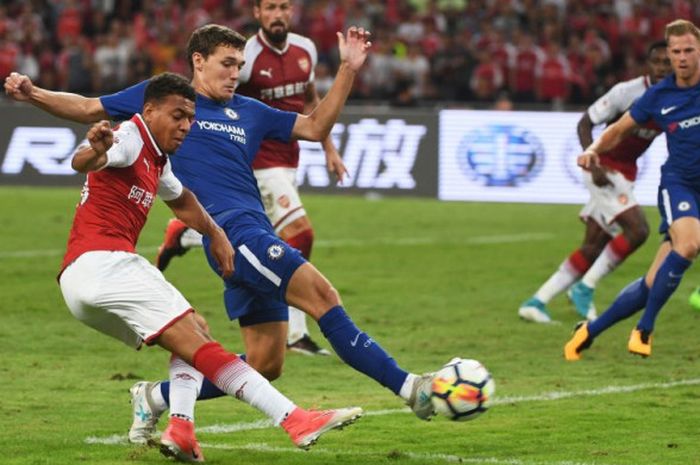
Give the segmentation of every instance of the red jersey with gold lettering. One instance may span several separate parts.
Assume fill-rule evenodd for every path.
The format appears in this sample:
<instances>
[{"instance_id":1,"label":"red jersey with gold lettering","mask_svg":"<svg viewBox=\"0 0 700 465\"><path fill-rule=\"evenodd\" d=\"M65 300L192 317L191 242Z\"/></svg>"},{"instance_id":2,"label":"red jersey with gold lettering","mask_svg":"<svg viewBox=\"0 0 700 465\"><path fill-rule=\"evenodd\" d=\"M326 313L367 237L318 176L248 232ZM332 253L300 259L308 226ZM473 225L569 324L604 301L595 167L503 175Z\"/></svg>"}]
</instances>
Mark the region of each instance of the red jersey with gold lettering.
<instances>
[{"instance_id":1,"label":"red jersey with gold lettering","mask_svg":"<svg viewBox=\"0 0 700 465\"><path fill-rule=\"evenodd\" d=\"M303 113L307 86L314 81L314 71L317 61L316 49L311 39L290 32L287 36L286 46L281 50L274 47L265 39L264 34L260 31L247 41L244 52L245 62L239 77L239 85L236 92L262 101L271 106L282 110ZM299 147L296 141L286 143L270 140L264 140L252 164L253 169L277 167L298 167Z\"/></svg>"},{"instance_id":2,"label":"red jersey with gold lettering","mask_svg":"<svg viewBox=\"0 0 700 465\"><path fill-rule=\"evenodd\" d=\"M88 173L76 211L65 254L61 267L61 271L85 252L98 250L135 252L135 246L157 193L165 200L172 200L180 196L183 188L180 182L172 173L167 155L160 150L140 115L136 114L129 120L122 123L114 132L114 143L107 153L108 163L101 170Z\"/></svg>"},{"instance_id":3,"label":"red jersey with gold lettering","mask_svg":"<svg viewBox=\"0 0 700 465\"><path fill-rule=\"evenodd\" d=\"M661 133L659 126L654 121L649 121L634 131L610 151L601 153L599 157L601 165L620 172L627 180L634 181L637 174L637 167L636 160L643 155L655 137ZM619 119L646 90L651 84L648 76L641 76L630 80L618 83L589 107L587 111L593 125L605 123L610 124Z\"/></svg>"}]
</instances>

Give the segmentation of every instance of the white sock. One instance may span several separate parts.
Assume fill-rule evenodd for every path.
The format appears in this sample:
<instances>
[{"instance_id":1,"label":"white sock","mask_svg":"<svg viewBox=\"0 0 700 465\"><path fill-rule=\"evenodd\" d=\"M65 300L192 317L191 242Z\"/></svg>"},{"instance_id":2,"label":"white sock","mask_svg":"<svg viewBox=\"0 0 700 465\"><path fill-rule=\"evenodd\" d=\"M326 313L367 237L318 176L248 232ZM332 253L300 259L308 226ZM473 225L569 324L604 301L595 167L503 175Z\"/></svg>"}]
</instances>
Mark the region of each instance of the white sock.
<instances>
[{"instance_id":1,"label":"white sock","mask_svg":"<svg viewBox=\"0 0 700 465\"><path fill-rule=\"evenodd\" d=\"M213 381L219 389L245 402L264 413L273 420L274 424L279 425L297 406L273 387L270 382L241 359L238 359L221 367L217 372L217 379Z\"/></svg>"},{"instance_id":2,"label":"white sock","mask_svg":"<svg viewBox=\"0 0 700 465\"><path fill-rule=\"evenodd\" d=\"M195 404L204 378L202 374L179 357L173 356L170 363L170 416L176 416L194 421L194 416Z\"/></svg>"},{"instance_id":3,"label":"white sock","mask_svg":"<svg viewBox=\"0 0 700 465\"><path fill-rule=\"evenodd\" d=\"M404 400L408 401L411 395L413 388L414 382L419 378L416 374L409 373L402 386L400 390L399 395Z\"/></svg>"},{"instance_id":4,"label":"white sock","mask_svg":"<svg viewBox=\"0 0 700 465\"><path fill-rule=\"evenodd\" d=\"M151 390L147 395L150 397L151 405L160 412L166 411L169 407L162 394L161 387L161 382L159 381L154 384ZM201 389L201 383L200 386Z\"/></svg>"},{"instance_id":5,"label":"white sock","mask_svg":"<svg viewBox=\"0 0 700 465\"><path fill-rule=\"evenodd\" d=\"M622 261L615 252L611 249L611 241L606 246L601 254L597 258L591 267L586 273L581 280L583 284L591 288L595 288L596 284L605 276L614 270Z\"/></svg>"},{"instance_id":6,"label":"white sock","mask_svg":"<svg viewBox=\"0 0 700 465\"><path fill-rule=\"evenodd\" d=\"M187 228L183 233L180 238L180 245L187 249L195 247L202 247L202 235L196 230L191 228Z\"/></svg>"},{"instance_id":7,"label":"white sock","mask_svg":"<svg viewBox=\"0 0 700 465\"><path fill-rule=\"evenodd\" d=\"M580 276L579 272L570 264L568 258L560 265L558 270L541 286L535 294L534 297L544 303L548 303L551 299L571 286Z\"/></svg>"},{"instance_id":8,"label":"white sock","mask_svg":"<svg viewBox=\"0 0 700 465\"><path fill-rule=\"evenodd\" d=\"M291 306L289 308L289 322L287 340L289 344L296 342L309 332L306 322L306 315L303 311Z\"/></svg>"}]
</instances>

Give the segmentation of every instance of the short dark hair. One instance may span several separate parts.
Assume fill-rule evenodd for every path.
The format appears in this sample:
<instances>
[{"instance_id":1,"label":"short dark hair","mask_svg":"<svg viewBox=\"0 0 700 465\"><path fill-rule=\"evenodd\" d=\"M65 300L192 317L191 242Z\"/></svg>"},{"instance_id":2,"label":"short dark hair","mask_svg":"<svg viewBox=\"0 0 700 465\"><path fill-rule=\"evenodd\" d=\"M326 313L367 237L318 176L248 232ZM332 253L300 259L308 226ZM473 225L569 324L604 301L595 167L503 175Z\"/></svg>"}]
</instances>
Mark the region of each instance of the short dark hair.
<instances>
[{"instance_id":1,"label":"short dark hair","mask_svg":"<svg viewBox=\"0 0 700 465\"><path fill-rule=\"evenodd\" d=\"M144 104L149 102L158 101L171 95L179 95L194 102L196 99L196 94L194 89L186 78L179 74L168 72L164 72L151 78L144 91Z\"/></svg>"},{"instance_id":2,"label":"short dark hair","mask_svg":"<svg viewBox=\"0 0 700 465\"><path fill-rule=\"evenodd\" d=\"M652 43L648 46L647 53L647 58L650 58L653 51L659 48L667 48L667 44L668 45L666 40L659 40Z\"/></svg>"},{"instance_id":3,"label":"short dark hair","mask_svg":"<svg viewBox=\"0 0 700 465\"><path fill-rule=\"evenodd\" d=\"M187 45L187 51L188 61L191 70L194 70L194 65L192 57L193 53L199 53L205 58L212 54L218 46L228 46L239 50L243 50L247 40L240 34L227 27L215 24L209 24L204 26L197 28L191 35Z\"/></svg>"}]
</instances>

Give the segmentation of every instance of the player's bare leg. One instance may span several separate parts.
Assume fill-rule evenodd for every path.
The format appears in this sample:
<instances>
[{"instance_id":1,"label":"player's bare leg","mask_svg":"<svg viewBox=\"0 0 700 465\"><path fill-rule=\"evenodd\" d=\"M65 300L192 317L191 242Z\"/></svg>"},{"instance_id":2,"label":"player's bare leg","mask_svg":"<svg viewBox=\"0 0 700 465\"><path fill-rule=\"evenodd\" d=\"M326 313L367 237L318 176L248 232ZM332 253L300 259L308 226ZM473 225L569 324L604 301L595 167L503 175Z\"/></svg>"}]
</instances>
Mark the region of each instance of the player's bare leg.
<instances>
[{"instance_id":1,"label":"player's bare leg","mask_svg":"<svg viewBox=\"0 0 700 465\"><path fill-rule=\"evenodd\" d=\"M306 313L290 305L289 310L289 326L287 336L287 347L289 350L307 355L320 355L324 356L331 355L329 351L321 347L311 338L307 324L306 317ZM313 229L309 219L306 215L292 221L276 233L287 243L301 252L302 256L308 260L310 259L314 236Z\"/></svg>"}]
</instances>

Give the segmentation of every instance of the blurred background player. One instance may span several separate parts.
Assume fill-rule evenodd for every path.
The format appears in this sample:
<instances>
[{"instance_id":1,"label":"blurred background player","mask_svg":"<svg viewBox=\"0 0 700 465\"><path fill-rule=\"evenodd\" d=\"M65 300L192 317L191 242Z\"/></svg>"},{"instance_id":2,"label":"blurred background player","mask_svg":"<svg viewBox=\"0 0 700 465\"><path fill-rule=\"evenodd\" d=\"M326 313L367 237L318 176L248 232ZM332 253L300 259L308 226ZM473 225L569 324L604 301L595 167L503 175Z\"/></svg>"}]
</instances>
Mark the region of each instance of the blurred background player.
<instances>
[{"instance_id":1,"label":"blurred background player","mask_svg":"<svg viewBox=\"0 0 700 465\"><path fill-rule=\"evenodd\" d=\"M639 127L616 146L600 154L600 165L583 172L583 180L590 193L590 199L580 212L580 217L586 223L583 244L570 255L532 297L520 306L518 313L521 318L538 323L551 323L551 316L546 306L551 299L567 289L578 314L591 322L597 317L593 300L594 288L601 279L611 272L644 243L650 232L645 216L636 200L633 191L637 170L636 160L644 153L653 140L661 131L653 121ZM582 148L589 147L593 140L592 132L595 125L612 123L618 120L646 90L666 77L671 71L665 41L658 41L649 46L646 58L650 74L617 84L590 106L579 122L577 130Z\"/></svg>"},{"instance_id":2,"label":"blurred background player","mask_svg":"<svg viewBox=\"0 0 700 465\"><path fill-rule=\"evenodd\" d=\"M205 321L153 265L135 253L136 242L158 193L178 217L207 236L211 242L211 249L222 275L229 276L233 273L233 249L225 233L202 207L196 198L173 174L168 156L180 146L193 123L195 112L195 91L183 76L165 73L151 79L145 90L142 114L137 114L113 131L106 120L96 124L87 133L88 145L79 147L72 159L72 168L88 174L75 215L58 280L66 303L73 315L83 323L132 347L157 344L170 351L171 399L169 424L160 439L162 452L187 462L200 462L204 460L194 432L194 408L199 384L205 375L223 391L256 407L282 426L299 447L308 447L323 431L347 424L362 414L359 409L318 412L311 412L300 409L273 388L268 381L237 356L226 351L208 336Z\"/></svg>"},{"instance_id":3,"label":"blurred background player","mask_svg":"<svg viewBox=\"0 0 700 465\"><path fill-rule=\"evenodd\" d=\"M319 98L314 85L314 72L317 62L317 49L310 39L290 32L290 25L293 12L292 0L256 0L253 9L254 16L260 25L259 31L247 41L244 52L245 64L240 74L237 93L261 100L273 107L288 111L307 114L318 104ZM297 188L296 175L299 159L299 146L297 140L286 143L267 139L262 144L253 162L253 167L265 208L265 212L279 236L290 245L299 250L306 259L310 258L314 237L313 228L300 199ZM165 270L172 257L182 255L193 247L202 247L201 235L174 218L168 223L163 244L159 248L156 263L159 270ZM310 336L305 313L290 306L287 349L307 355L330 355L329 351L320 347ZM347 170L329 135L322 143L328 169L341 183Z\"/></svg>"},{"instance_id":4,"label":"blurred background player","mask_svg":"<svg viewBox=\"0 0 700 465\"><path fill-rule=\"evenodd\" d=\"M586 169L598 163L599 153L608 151L638 127L652 120L666 133L669 156L661 168L661 178L659 187L658 206L662 219L659 230L665 237L645 277L639 278L625 287L612 304L595 322L578 324L570 341L564 346L564 357L571 361L581 359L581 351L590 347L594 339L609 327L644 308L644 313L629 336L628 352L643 356L651 356L652 334L658 313L677 288L686 270L690 267L700 248L700 109L697 104L700 75L700 31L691 21L677 20L666 25L665 36L673 73L658 84L648 89L618 121L606 129L584 152L578 159L579 165Z\"/></svg>"}]
</instances>

